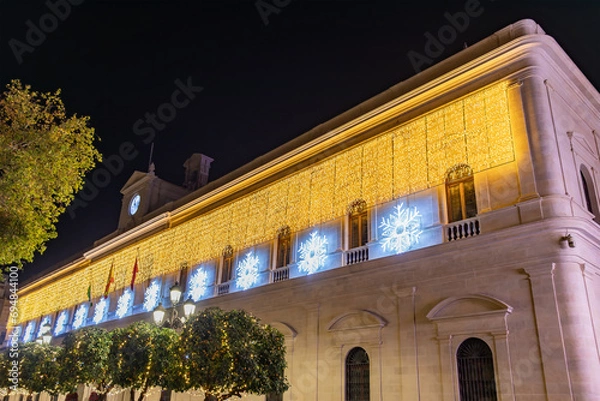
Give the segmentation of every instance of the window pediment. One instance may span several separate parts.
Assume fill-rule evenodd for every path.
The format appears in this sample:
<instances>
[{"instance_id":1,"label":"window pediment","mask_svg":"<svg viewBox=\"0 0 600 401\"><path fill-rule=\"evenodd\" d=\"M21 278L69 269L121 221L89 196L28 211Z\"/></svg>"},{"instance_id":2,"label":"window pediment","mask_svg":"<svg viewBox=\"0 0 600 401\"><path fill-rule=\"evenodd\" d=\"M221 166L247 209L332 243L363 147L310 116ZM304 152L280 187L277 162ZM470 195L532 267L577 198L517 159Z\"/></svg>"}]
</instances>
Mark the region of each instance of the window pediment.
<instances>
[{"instance_id":1,"label":"window pediment","mask_svg":"<svg viewBox=\"0 0 600 401\"><path fill-rule=\"evenodd\" d=\"M512 312L512 307L502 301L495 298L479 294L472 294L459 297L450 297L439 303L427 314L427 318L433 321L443 319L448 319L493 314L508 314Z\"/></svg>"},{"instance_id":2,"label":"window pediment","mask_svg":"<svg viewBox=\"0 0 600 401\"><path fill-rule=\"evenodd\" d=\"M347 312L333 319L328 326L328 331L346 330L370 328L383 327L387 325L387 321L379 315L373 312L366 310L356 310L354 311Z\"/></svg>"},{"instance_id":3,"label":"window pediment","mask_svg":"<svg viewBox=\"0 0 600 401\"><path fill-rule=\"evenodd\" d=\"M295 328L288 324L280 321L274 321L276 322L269 323L269 325L281 332L285 337L289 337L294 338L296 337L298 333L295 329Z\"/></svg>"}]
</instances>

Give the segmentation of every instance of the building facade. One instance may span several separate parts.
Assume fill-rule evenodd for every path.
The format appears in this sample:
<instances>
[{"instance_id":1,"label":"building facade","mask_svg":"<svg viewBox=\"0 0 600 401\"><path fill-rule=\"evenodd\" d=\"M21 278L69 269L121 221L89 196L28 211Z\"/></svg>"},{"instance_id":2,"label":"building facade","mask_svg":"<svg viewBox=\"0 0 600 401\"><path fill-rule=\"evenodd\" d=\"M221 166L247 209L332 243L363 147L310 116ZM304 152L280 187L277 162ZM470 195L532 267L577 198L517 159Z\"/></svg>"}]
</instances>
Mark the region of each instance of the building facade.
<instances>
[{"instance_id":1,"label":"building facade","mask_svg":"<svg viewBox=\"0 0 600 401\"><path fill-rule=\"evenodd\" d=\"M279 329L286 337L289 388L282 400L600 400L600 136L600 95L559 46L531 19L512 25L301 136L231 174L140 216L147 194L135 185L153 180L139 171L126 187L119 227L126 229L104 239L77 260L19 290L20 341L34 341L42 327L50 327L57 343L67 331L94 324L109 328L152 317L151 312L161 301L167 306L169 287L179 281L198 307L244 308ZM206 176L211 159L197 154L192 158ZM115 277L108 298L103 297L108 277ZM95 305L89 309L88 288Z\"/></svg>"}]
</instances>

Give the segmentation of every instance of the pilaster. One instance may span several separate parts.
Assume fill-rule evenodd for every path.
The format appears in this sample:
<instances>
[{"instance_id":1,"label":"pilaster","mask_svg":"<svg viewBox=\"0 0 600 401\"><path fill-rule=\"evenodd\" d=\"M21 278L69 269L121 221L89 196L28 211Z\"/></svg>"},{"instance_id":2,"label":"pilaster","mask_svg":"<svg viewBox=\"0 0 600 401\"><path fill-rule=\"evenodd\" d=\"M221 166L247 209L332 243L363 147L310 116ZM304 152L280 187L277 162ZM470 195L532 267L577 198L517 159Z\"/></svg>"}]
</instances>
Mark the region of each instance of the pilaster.
<instances>
[{"instance_id":1,"label":"pilaster","mask_svg":"<svg viewBox=\"0 0 600 401\"><path fill-rule=\"evenodd\" d=\"M548 97L548 93L543 78L537 75L530 75L522 79L521 92L521 97L527 130L537 192L542 196L555 195L565 195L564 185L561 178L562 174L558 160L559 154L552 119L552 112Z\"/></svg>"}]
</instances>

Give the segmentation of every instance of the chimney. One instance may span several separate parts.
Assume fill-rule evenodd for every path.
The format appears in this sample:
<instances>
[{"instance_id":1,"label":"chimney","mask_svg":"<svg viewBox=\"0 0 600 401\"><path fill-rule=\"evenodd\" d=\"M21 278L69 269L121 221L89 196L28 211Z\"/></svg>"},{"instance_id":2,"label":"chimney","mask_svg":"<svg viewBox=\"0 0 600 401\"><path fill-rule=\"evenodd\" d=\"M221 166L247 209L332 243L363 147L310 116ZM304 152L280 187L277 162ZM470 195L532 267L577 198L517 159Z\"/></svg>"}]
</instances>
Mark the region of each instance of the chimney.
<instances>
[{"instance_id":1,"label":"chimney","mask_svg":"<svg viewBox=\"0 0 600 401\"><path fill-rule=\"evenodd\" d=\"M194 153L191 157L187 159L183 165L185 168L185 178L183 186L187 189L191 191L195 190L207 184L209 175L210 165L213 159L205 155L198 153Z\"/></svg>"}]
</instances>

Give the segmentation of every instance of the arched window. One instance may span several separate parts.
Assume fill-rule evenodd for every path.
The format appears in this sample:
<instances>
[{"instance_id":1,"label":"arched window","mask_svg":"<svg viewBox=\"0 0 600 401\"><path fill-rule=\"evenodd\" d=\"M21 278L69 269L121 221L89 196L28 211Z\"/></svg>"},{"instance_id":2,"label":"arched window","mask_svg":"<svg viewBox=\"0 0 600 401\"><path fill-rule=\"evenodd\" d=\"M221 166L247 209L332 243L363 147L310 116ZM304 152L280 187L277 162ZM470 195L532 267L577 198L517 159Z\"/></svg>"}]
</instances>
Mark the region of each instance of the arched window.
<instances>
[{"instance_id":1,"label":"arched window","mask_svg":"<svg viewBox=\"0 0 600 401\"><path fill-rule=\"evenodd\" d=\"M583 193L585 205L588 211L594 215L594 219L596 222L600 222L600 211L598 208L598 203L592 178L587 168L582 165L580 169L580 174L581 176Z\"/></svg>"},{"instance_id":2,"label":"arched window","mask_svg":"<svg viewBox=\"0 0 600 401\"><path fill-rule=\"evenodd\" d=\"M496 401L497 397L494 370L493 356L490 348L483 340L476 338L469 338L460 345L457 351L457 366L460 396L460 401Z\"/></svg>"},{"instance_id":3,"label":"arched window","mask_svg":"<svg viewBox=\"0 0 600 401\"><path fill-rule=\"evenodd\" d=\"M277 247L276 251L277 253L276 262L276 268L284 267L290 264L291 246L291 232L289 226L284 226L278 230L277 237Z\"/></svg>"},{"instance_id":4,"label":"arched window","mask_svg":"<svg viewBox=\"0 0 600 401\"><path fill-rule=\"evenodd\" d=\"M346 358L346 401L370 401L370 367L368 355L364 349L356 346L355 348L351 349Z\"/></svg>"},{"instance_id":5,"label":"arched window","mask_svg":"<svg viewBox=\"0 0 600 401\"><path fill-rule=\"evenodd\" d=\"M360 247L364 245L368 242L368 216L366 202L361 199L357 199L350 204L348 208L349 220L349 249Z\"/></svg>"},{"instance_id":6,"label":"arched window","mask_svg":"<svg viewBox=\"0 0 600 401\"><path fill-rule=\"evenodd\" d=\"M477 216L477 207L475 189L472 169L467 164L458 164L447 171L446 176L446 190L448 214L448 221L449 223L458 221Z\"/></svg>"}]
</instances>

